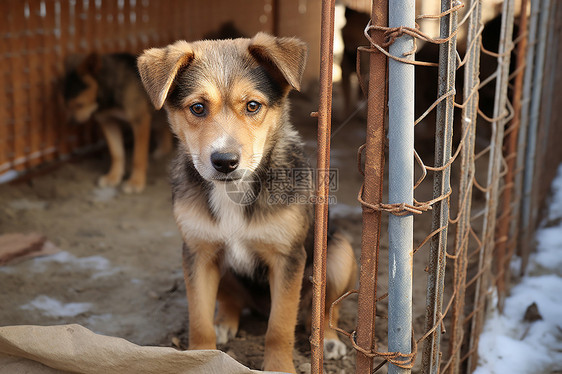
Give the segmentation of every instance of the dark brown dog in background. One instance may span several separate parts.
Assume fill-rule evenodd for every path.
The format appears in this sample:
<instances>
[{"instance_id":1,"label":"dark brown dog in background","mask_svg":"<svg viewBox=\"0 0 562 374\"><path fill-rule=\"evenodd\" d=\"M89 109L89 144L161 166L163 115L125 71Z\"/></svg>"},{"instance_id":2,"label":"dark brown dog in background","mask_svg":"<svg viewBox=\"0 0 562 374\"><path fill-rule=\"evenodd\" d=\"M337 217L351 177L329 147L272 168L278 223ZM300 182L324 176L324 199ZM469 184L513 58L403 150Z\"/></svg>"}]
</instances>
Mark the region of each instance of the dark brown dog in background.
<instances>
[{"instance_id":1,"label":"dark brown dog in background","mask_svg":"<svg viewBox=\"0 0 562 374\"><path fill-rule=\"evenodd\" d=\"M259 301L267 295L269 318L265 341L264 369L272 371L294 372L293 351L301 288L304 296L310 287L308 276L312 267L313 231L313 188L297 192L285 183L278 183L272 170L310 170L304 156L302 139L290 122L288 93L293 89L299 89L306 59L306 45L299 40L292 38L277 38L260 32L253 39L242 39L189 42L179 41L165 48L156 48L145 51L138 61L139 70L146 89L156 108L165 107L173 131L179 140L179 149L171 171L174 213L184 241L183 262L189 312L189 349L215 349L217 344L225 343L237 334L242 308L259 309ZM333 230L328 240L326 306L354 286L356 279L356 264L351 246L341 233ZM324 348L327 358L339 358L345 354L345 346L330 327L327 309ZM234 189L252 198L242 203L228 193ZM337 319L339 310L335 307L332 315ZM310 303L300 308L310 311ZM311 301L303 297L301 304Z\"/></svg>"},{"instance_id":2,"label":"dark brown dog in background","mask_svg":"<svg viewBox=\"0 0 562 374\"><path fill-rule=\"evenodd\" d=\"M133 129L134 145L132 169L129 179L121 186L125 193L139 193L145 188L152 118L155 112L143 87L136 66L136 56L124 53L118 54L100 55L93 53L76 63L68 62L63 84L63 94L66 109L70 120L76 123L83 123L92 119L101 126L111 155L111 166L109 172L98 180L99 187L115 187L120 184L125 173L125 151L121 126L125 122ZM158 147L154 153L155 158L172 151L172 137L168 129L161 125L158 130L159 136Z\"/></svg>"}]
</instances>

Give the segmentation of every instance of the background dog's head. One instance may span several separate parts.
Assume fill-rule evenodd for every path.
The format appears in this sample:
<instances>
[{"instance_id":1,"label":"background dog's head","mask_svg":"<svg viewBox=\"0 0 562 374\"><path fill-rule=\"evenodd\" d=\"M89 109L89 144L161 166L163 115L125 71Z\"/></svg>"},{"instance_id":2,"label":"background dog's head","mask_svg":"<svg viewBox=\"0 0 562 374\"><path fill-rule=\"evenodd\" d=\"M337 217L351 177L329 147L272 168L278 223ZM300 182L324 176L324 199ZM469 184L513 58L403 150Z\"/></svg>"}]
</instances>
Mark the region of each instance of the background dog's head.
<instances>
[{"instance_id":1,"label":"background dog's head","mask_svg":"<svg viewBox=\"0 0 562 374\"><path fill-rule=\"evenodd\" d=\"M66 71L63 83L63 94L65 109L70 120L79 123L83 123L89 120L98 107L97 99L98 89L98 84L95 78L96 74L100 68L101 62L100 56L95 53L93 53L79 61L75 61L78 59L74 55L72 60L66 62Z\"/></svg>"},{"instance_id":2,"label":"background dog's head","mask_svg":"<svg viewBox=\"0 0 562 374\"><path fill-rule=\"evenodd\" d=\"M242 177L245 171L255 171L267 149L268 138L283 121L288 92L293 88L299 90L306 59L306 45L296 38L277 38L260 32L253 39L202 41L191 43L179 41L164 48L148 49L138 60L138 67L144 85L156 109L165 107L173 131L191 155L195 167L202 177L210 181L234 180Z\"/></svg>"}]
</instances>

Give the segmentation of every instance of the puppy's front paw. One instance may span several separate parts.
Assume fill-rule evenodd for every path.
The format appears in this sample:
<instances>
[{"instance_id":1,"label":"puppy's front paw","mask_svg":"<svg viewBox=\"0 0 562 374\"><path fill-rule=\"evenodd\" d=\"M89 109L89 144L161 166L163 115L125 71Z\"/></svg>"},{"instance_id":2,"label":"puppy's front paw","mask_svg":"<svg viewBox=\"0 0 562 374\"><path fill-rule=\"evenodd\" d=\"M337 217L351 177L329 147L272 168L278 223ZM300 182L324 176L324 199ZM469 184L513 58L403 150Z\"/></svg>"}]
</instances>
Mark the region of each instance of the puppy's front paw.
<instances>
[{"instance_id":1,"label":"puppy's front paw","mask_svg":"<svg viewBox=\"0 0 562 374\"><path fill-rule=\"evenodd\" d=\"M222 324L220 325L214 325L214 327L216 335L216 341L219 345L227 343L228 341L232 339L236 336L237 330L233 327Z\"/></svg>"},{"instance_id":2,"label":"puppy's front paw","mask_svg":"<svg viewBox=\"0 0 562 374\"><path fill-rule=\"evenodd\" d=\"M105 175L104 175L98 179L98 186L103 188L108 187L116 187L121 181L121 177L117 175L109 173Z\"/></svg>"},{"instance_id":3,"label":"puppy's front paw","mask_svg":"<svg viewBox=\"0 0 562 374\"><path fill-rule=\"evenodd\" d=\"M143 191L145 186L145 182L143 181L135 180L131 178L124 183L122 187L123 192L127 194L138 193L142 192Z\"/></svg>"},{"instance_id":4,"label":"puppy's front paw","mask_svg":"<svg viewBox=\"0 0 562 374\"><path fill-rule=\"evenodd\" d=\"M327 359L339 359L346 355L347 350L346 345L338 339L324 339L324 357Z\"/></svg>"}]
</instances>

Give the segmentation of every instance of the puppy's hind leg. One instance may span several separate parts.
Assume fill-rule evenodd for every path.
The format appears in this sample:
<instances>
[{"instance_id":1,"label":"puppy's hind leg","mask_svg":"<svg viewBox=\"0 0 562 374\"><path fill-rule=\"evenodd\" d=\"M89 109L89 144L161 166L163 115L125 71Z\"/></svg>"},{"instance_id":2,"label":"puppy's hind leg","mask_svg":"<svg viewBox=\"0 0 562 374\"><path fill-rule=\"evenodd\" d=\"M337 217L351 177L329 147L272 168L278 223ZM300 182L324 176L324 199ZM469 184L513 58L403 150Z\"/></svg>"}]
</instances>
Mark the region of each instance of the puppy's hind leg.
<instances>
[{"instance_id":1,"label":"puppy's hind leg","mask_svg":"<svg viewBox=\"0 0 562 374\"><path fill-rule=\"evenodd\" d=\"M119 124L113 120L105 118L97 122L99 122L105 137L111 156L111 166L109 172L103 176L98 181L98 185L101 187L115 187L120 183L123 177L125 164L125 155L122 132Z\"/></svg>"},{"instance_id":2,"label":"puppy's hind leg","mask_svg":"<svg viewBox=\"0 0 562 374\"><path fill-rule=\"evenodd\" d=\"M123 184L123 191L126 193L136 193L141 192L145 188L150 136L150 124L151 120L149 114L145 114L139 118L134 120L132 124L134 139L133 164L130 178Z\"/></svg>"},{"instance_id":3,"label":"puppy's hind leg","mask_svg":"<svg viewBox=\"0 0 562 374\"><path fill-rule=\"evenodd\" d=\"M345 344L339 340L336 331L330 328L330 307L334 301L355 286L357 274L357 267L355 257L351 246L347 239L340 233L336 232L329 240L328 244L327 259L327 273L325 321L324 332L324 355L326 359L338 359L344 356L347 350ZM332 318L333 324L337 324L339 316L339 307L341 306L337 305L332 308Z\"/></svg>"}]
</instances>

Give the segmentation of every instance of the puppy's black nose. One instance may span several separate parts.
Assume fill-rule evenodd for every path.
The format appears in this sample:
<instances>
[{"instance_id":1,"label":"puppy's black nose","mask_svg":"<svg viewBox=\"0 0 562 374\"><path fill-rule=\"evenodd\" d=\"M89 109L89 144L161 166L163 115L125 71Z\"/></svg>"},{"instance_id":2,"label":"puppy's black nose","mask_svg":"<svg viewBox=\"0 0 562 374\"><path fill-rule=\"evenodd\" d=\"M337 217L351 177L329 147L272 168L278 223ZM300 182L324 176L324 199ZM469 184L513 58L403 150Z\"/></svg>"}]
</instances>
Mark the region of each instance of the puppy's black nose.
<instances>
[{"instance_id":1,"label":"puppy's black nose","mask_svg":"<svg viewBox=\"0 0 562 374\"><path fill-rule=\"evenodd\" d=\"M239 155L235 153L229 153L231 152L225 153L215 152L211 154L211 162L214 168L218 171L227 174L233 171L238 167L239 163Z\"/></svg>"}]
</instances>

